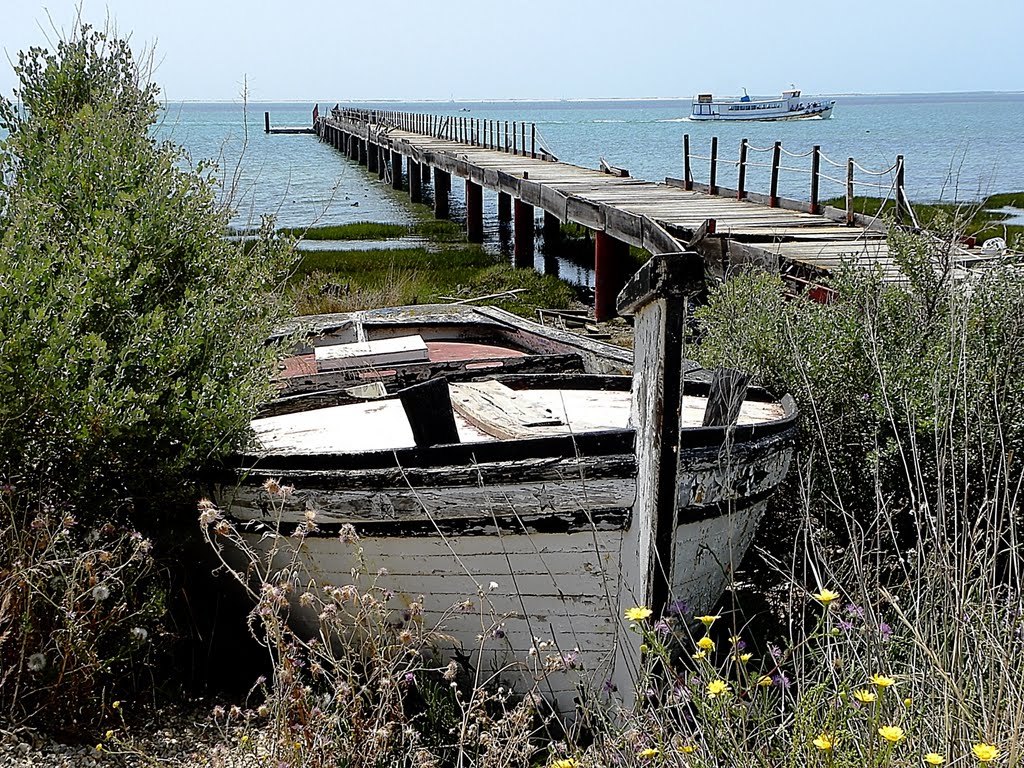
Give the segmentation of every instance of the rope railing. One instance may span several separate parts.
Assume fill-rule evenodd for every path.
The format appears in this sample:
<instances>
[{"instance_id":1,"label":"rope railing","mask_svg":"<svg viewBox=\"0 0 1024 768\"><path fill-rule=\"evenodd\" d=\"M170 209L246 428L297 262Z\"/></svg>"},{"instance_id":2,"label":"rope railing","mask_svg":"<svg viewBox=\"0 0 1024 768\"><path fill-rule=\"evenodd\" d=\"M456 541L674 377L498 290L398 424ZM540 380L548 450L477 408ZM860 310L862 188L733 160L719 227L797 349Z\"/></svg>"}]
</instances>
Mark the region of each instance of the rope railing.
<instances>
[{"instance_id":1,"label":"rope railing","mask_svg":"<svg viewBox=\"0 0 1024 768\"><path fill-rule=\"evenodd\" d=\"M852 225L857 219L854 210L855 189L866 188L885 191L884 202L894 201L896 220L901 221L907 212L914 218L906 196L904 178L905 167L903 155L899 155L892 166L881 170L870 170L851 158L844 163L837 162L824 154L818 144L808 150L797 152L783 148L780 140L767 147L756 147L745 139L741 140L737 159L719 157L717 137L711 137L710 153L706 156L691 152L689 133L683 136L684 171L683 188L689 190L694 189L692 161L708 162L708 184L699 186L711 195L730 194L740 200L753 198L766 202L771 207L779 207L783 203L788 207L798 207L815 214L822 213L819 194L822 181L842 187L845 198L845 221ZM783 172L810 178L809 204L794 200L783 200L778 193L780 176ZM770 175L770 190L767 196L751 193L745 188L748 169L767 169ZM727 190L719 187L717 173L720 166L737 167L737 188ZM846 178L836 178L821 170L822 162L836 168L846 168ZM782 155L795 159L810 158L810 167L799 167L795 164L782 165ZM758 162L747 159L750 152L759 153L772 152L770 162ZM874 181L882 177L889 177L889 183Z\"/></svg>"}]
</instances>

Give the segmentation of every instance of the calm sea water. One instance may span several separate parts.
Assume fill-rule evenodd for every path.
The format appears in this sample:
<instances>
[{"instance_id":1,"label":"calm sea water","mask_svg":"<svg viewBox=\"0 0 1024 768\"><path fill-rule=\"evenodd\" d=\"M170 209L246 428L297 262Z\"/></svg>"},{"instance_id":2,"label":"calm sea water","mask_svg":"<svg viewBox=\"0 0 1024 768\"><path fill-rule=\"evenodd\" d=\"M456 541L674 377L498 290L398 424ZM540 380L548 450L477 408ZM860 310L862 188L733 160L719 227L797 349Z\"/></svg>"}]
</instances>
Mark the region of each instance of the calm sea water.
<instances>
[{"instance_id":1,"label":"calm sea water","mask_svg":"<svg viewBox=\"0 0 1024 768\"><path fill-rule=\"evenodd\" d=\"M842 168L824 165L823 172L844 180L846 159L851 156L867 169L880 170L890 167L899 153L905 155L907 191L913 200L975 200L991 192L1024 190L1024 93L838 97L833 119L786 122L698 123L687 121L689 101L487 102L431 103L364 103L357 106L506 121L536 122L540 139L561 160L596 168L600 157L630 170L632 176L652 180L682 176L682 136L689 133L692 153L707 156L712 135L719 137L719 185L736 186L735 160L741 138L758 147L768 147L778 139L786 150L799 154L816 144ZM407 221L404 201L311 135L268 135L263 132L263 113L269 111L274 125L309 125L313 104L250 104L246 113L240 104L168 104L161 134L184 146L195 160L216 159L238 210L236 224L244 225L272 213L283 227L371 221ZM780 183L782 195L807 200L810 184L806 173L784 172ZM768 169L753 167L748 170L747 189L767 192ZM823 182L821 198L845 194L842 185ZM693 161L695 180L707 181L707 162ZM785 157L784 166L806 170L809 160ZM770 153L751 153L750 162L770 162ZM493 195L484 195L493 219ZM455 205L460 201L460 184L455 183ZM321 109L329 109L334 102L321 102Z\"/></svg>"}]
</instances>

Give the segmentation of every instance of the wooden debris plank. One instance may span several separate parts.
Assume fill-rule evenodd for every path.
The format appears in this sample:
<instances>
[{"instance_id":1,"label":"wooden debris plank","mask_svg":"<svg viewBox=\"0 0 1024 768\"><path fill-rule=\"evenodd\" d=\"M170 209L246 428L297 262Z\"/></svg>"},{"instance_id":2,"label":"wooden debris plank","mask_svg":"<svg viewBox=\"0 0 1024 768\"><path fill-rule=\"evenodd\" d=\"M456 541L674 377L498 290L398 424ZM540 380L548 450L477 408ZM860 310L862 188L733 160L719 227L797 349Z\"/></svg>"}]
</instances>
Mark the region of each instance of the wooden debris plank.
<instances>
[{"instance_id":1,"label":"wooden debris plank","mask_svg":"<svg viewBox=\"0 0 1024 768\"><path fill-rule=\"evenodd\" d=\"M314 349L317 369L322 371L381 366L413 362L422 362L428 359L427 345L420 335L412 335L359 342L319 346Z\"/></svg>"},{"instance_id":2,"label":"wooden debris plank","mask_svg":"<svg viewBox=\"0 0 1024 768\"><path fill-rule=\"evenodd\" d=\"M540 407L525 398L520 399L514 391L497 381L487 381L449 385L453 407L462 417L482 431L500 439L516 439L536 435L539 427L561 426L564 422L548 409Z\"/></svg>"}]
</instances>

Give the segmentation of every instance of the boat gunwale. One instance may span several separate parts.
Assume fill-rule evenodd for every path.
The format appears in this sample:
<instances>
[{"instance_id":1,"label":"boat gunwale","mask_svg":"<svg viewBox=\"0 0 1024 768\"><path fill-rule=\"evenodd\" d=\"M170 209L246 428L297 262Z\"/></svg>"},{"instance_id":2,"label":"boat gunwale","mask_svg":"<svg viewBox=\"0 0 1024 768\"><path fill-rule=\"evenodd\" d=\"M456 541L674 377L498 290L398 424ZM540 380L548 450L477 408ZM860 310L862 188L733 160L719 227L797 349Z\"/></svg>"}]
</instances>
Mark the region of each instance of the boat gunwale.
<instances>
[{"instance_id":1,"label":"boat gunwale","mask_svg":"<svg viewBox=\"0 0 1024 768\"><path fill-rule=\"evenodd\" d=\"M610 455L633 452L635 448L635 430L629 429L594 430L572 434L477 442L444 444L426 447L416 447L358 452L333 453L325 452L302 454L242 454L236 458L243 471L259 468L261 472L283 472L310 469L375 469L395 467L437 467L536 458ZM680 431L680 450L720 449L727 447L734 452L742 450L743 444L796 431L798 412L792 396L786 395L777 401L783 408L783 418L748 425L697 427L688 427ZM709 386L704 382L693 382L701 387Z\"/></svg>"}]
</instances>

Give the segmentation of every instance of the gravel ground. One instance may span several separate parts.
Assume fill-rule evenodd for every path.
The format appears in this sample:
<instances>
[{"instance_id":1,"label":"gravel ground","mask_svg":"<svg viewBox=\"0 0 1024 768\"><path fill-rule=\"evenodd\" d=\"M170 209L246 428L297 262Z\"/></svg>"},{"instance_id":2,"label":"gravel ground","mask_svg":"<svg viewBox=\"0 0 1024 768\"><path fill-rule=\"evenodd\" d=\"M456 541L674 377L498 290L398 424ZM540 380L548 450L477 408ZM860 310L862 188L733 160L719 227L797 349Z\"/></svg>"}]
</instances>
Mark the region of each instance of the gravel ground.
<instances>
[{"instance_id":1,"label":"gravel ground","mask_svg":"<svg viewBox=\"0 0 1024 768\"><path fill-rule=\"evenodd\" d=\"M0 725L0 768L93 768L123 766L211 766L225 761L215 761L219 746L224 744L224 735L213 726L210 704L199 701L158 709L145 717L142 725L133 725L128 728L111 725L112 737L108 739L105 731L100 731L94 743L69 743L45 734L21 729L7 729Z\"/></svg>"}]
</instances>

